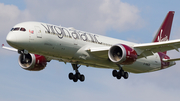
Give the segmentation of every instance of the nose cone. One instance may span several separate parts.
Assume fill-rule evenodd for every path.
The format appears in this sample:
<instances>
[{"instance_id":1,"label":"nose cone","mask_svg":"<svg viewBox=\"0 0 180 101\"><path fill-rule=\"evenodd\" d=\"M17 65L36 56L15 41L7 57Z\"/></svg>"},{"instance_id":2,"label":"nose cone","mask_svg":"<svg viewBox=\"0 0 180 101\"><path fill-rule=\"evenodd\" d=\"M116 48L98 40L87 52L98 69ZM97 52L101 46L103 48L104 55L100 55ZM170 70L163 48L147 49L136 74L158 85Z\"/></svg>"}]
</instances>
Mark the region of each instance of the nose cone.
<instances>
[{"instance_id":1,"label":"nose cone","mask_svg":"<svg viewBox=\"0 0 180 101\"><path fill-rule=\"evenodd\" d=\"M17 41L16 35L14 33L10 32L10 34L9 32L6 38L7 43L12 46L13 46L13 43L14 45Z\"/></svg>"}]
</instances>

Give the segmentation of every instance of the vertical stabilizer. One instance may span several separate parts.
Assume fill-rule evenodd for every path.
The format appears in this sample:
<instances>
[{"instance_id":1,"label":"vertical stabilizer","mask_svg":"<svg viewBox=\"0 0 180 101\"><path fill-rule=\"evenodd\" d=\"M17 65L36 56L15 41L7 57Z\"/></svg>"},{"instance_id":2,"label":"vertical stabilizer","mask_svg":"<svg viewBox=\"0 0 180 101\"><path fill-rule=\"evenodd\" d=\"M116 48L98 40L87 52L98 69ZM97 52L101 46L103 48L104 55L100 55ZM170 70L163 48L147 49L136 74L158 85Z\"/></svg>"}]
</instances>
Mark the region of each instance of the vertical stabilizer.
<instances>
[{"instance_id":1,"label":"vertical stabilizer","mask_svg":"<svg viewBox=\"0 0 180 101\"><path fill-rule=\"evenodd\" d=\"M174 14L176 12L172 11L169 11L162 24L156 34L152 42L157 42L168 41L170 37L171 28L173 20ZM164 52L165 54L167 53L165 52Z\"/></svg>"}]
</instances>

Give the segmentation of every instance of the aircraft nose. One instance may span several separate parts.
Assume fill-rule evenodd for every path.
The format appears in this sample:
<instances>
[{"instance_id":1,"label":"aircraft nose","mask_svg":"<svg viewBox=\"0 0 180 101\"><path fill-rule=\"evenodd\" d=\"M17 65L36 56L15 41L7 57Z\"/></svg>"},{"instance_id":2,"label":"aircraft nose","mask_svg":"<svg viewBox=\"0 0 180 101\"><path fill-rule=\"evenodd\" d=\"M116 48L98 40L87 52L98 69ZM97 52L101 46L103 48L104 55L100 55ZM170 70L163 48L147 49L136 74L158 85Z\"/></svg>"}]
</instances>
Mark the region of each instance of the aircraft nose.
<instances>
[{"instance_id":1,"label":"aircraft nose","mask_svg":"<svg viewBox=\"0 0 180 101\"><path fill-rule=\"evenodd\" d=\"M9 33L8 34L6 38L7 43L12 46L13 43L16 43L17 39L15 34L11 32Z\"/></svg>"}]
</instances>

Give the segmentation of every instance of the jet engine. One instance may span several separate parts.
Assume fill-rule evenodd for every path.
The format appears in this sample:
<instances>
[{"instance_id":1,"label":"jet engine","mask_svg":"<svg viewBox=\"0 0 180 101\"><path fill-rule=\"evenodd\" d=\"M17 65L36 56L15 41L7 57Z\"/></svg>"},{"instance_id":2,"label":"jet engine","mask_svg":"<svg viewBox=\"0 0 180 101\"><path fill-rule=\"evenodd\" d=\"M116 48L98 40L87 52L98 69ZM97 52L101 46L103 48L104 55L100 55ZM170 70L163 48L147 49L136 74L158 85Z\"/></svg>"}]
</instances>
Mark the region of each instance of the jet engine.
<instances>
[{"instance_id":1,"label":"jet engine","mask_svg":"<svg viewBox=\"0 0 180 101\"><path fill-rule=\"evenodd\" d=\"M42 70L46 67L47 63L46 58L44 56L33 54L27 53L29 54L21 54L19 57L19 61L18 59L19 63L19 64L23 69L31 71L38 71Z\"/></svg>"},{"instance_id":2,"label":"jet engine","mask_svg":"<svg viewBox=\"0 0 180 101\"><path fill-rule=\"evenodd\" d=\"M116 44L118 45L113 45L110 49L108 53L108 56L111 61L117 64L124 65L129 65L136 61L137 57L137 54L135 50L130 47L126 45L120 44Z\"/></svg>"}]
</instances>

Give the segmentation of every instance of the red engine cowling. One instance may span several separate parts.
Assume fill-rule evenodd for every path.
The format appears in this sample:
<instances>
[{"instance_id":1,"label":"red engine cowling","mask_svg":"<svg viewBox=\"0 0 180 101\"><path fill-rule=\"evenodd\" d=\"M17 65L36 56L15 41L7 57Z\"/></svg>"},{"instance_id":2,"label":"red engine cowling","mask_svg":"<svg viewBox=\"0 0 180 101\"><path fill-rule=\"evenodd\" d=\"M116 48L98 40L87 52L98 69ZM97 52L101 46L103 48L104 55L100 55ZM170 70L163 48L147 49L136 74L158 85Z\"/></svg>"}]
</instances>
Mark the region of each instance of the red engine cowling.
<instances>
[{"instance_id":1,"label":"red engine cowling","mask_svg":"<svg viewBox=\"0 0 180 101\"><path fill-rule=\"evenodd\" d=\"M46 58L44 56L33 54L28 54L30 53L23 55L21 54L19 57L19 64L23 69L31 71L38 71L42 70L46 67L47 63Z\"/></svg>"},{"instance_id":2,"label":"red engine cowling","mask_svg":"<svg viewBox=\"0 0 180 101\"><path fill-rule=\"evenodd\" d=\"M126 65L132 64L132 63L136 61L137 57L137 54L135 50L130 47L126 45L120 44L116 45L115 45L111 47L108 53L109 59L113 62L117 64Z\"/></svg>"}]
</instances>

